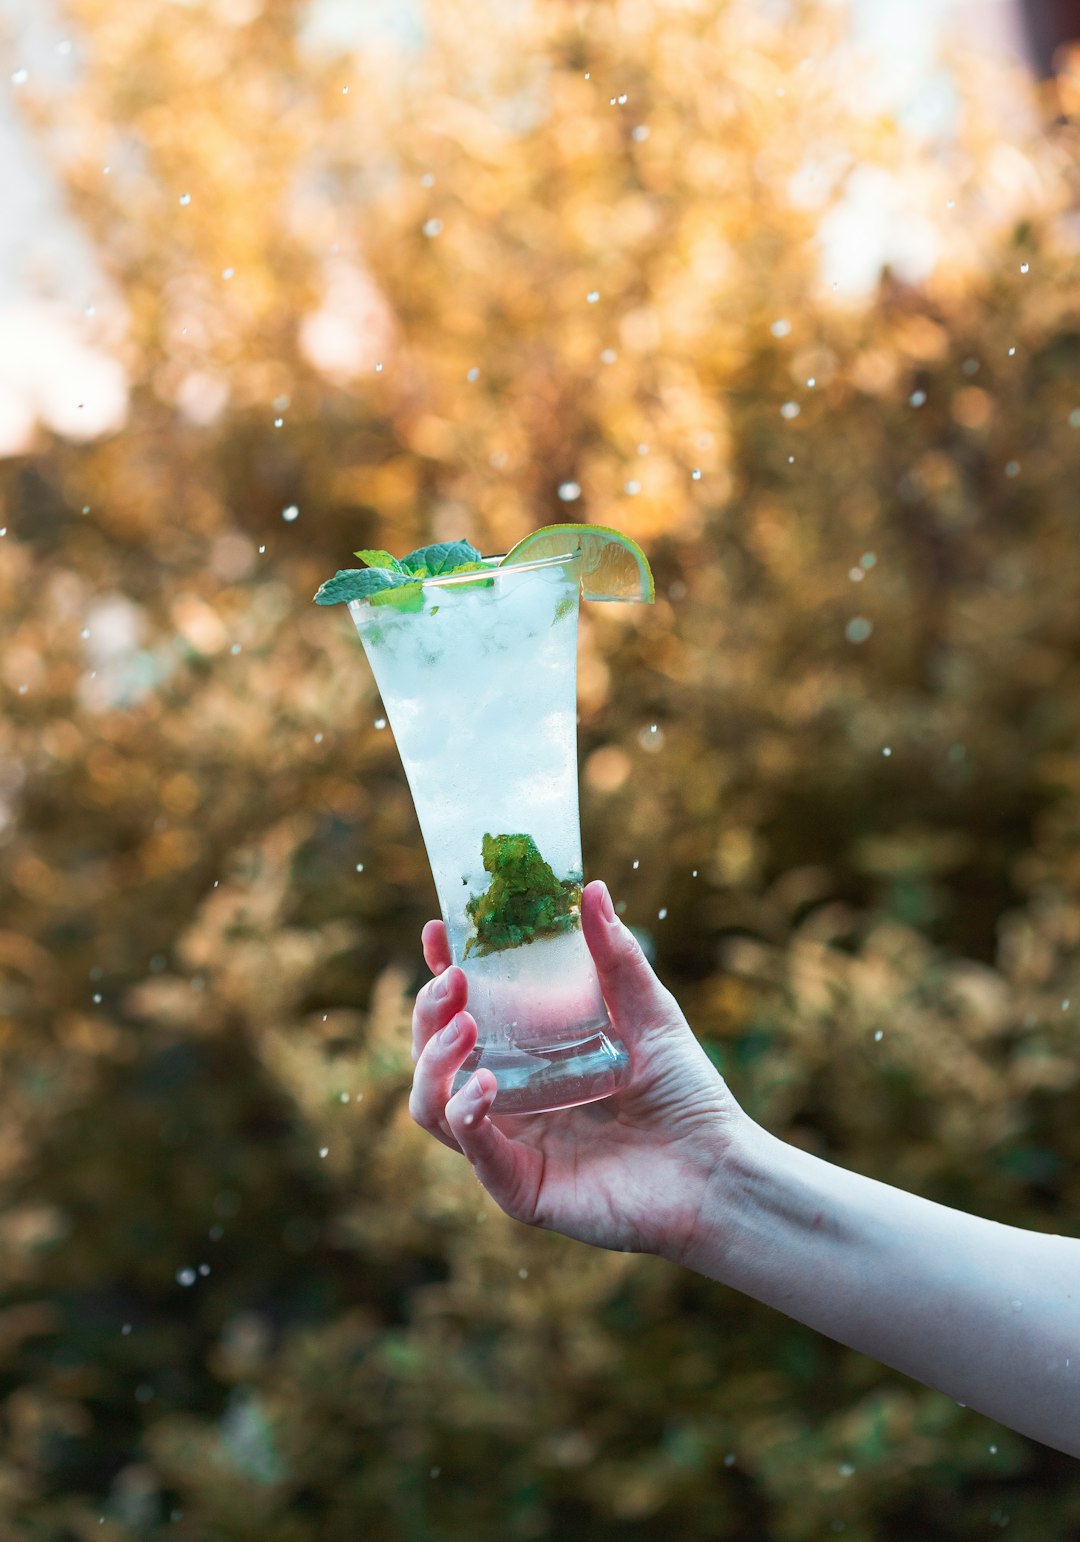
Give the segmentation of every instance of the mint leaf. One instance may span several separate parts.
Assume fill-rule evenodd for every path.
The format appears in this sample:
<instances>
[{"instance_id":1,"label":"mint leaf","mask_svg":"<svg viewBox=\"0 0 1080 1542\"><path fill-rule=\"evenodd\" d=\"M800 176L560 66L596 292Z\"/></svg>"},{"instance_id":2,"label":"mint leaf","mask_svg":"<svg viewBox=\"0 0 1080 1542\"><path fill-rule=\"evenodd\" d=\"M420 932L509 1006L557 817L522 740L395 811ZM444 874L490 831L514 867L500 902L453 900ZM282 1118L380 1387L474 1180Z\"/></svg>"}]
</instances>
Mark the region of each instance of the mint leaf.
<instances>
[{"instance_id":1,"label":"mint leaf","mask_svg":"<svg viewBox=\"0 0 1080 1542\"><path fill-rule=\"evenodd\" d=\"M462 539L457 541L437 543L417 549L400 559L400 568L415 575L432 577L446 575L468 563L481 563L482 553L466 540Z\"/></svg>"},{"instance_id":2,"label":"mint leaf","mask_svg":"<svg viewBox=\"0 0 1080 1542\"><path fill-rule=\"evenodd\" d=\"M381 591L405 586L414 587L414 582L408 575L377 568L339 570L333 577L322 584L314 598L316 604L329 605L360 599L371 599Z\"/></svg>"},{"instance_id":3,"label":"mint leaf","mask_svg":"<svg viewBox=\"0 0 1080 1542\"><path fill-rule=\"evenodd\" d=\"M357 551L353 554L370 567L401 573L403 570L402 564L387 551L370 549Z\"/></svg>"},{"instance_id":4,"label":"mint leaf","mask_svg":"<svg viewBox=\"0 0 1080 1542\"><path fill-rule=\"evenodd\" d=\"M419 611L423 605L422 579L411 580L405 575L400 576L405 580L372 595L370 601L370 605L388 605L403 611ZM386 575L396 578L400 575Z\"/></svg>"}]
</instances>

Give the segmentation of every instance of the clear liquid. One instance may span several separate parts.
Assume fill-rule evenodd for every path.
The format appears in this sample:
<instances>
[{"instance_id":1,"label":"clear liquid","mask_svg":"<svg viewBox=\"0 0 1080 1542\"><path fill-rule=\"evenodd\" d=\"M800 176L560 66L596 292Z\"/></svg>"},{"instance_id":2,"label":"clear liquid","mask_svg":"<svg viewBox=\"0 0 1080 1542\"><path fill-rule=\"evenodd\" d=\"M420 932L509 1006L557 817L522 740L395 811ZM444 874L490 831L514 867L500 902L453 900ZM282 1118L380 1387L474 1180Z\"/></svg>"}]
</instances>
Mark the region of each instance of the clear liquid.
<instances>
[{"instance_id":1,"label":"clear liquid","mask_svg":"<svg viewBox=\"0 0 1080 1542\"><path fill-rule=\"evenodd\" d=\"M425 585L422 610L410 613L356 601L350 608L374 673L407 775L437 889L452 956L469 978L469 1007L480 1030L476 1063L490 1065L500 1083L495 1110L506 1112L568 1106L606 1096L625 1078L629 1064L625 1052L605 1036L610 1022L576 913L571 930L484 955L477 953L475 924L465 905L492 881L482 862L483 835L529 834L559 880L582 881L576 750L576 680L578 589L575 563L528 570L501 570L488 588Z\"/></svg>"}]
</instances>

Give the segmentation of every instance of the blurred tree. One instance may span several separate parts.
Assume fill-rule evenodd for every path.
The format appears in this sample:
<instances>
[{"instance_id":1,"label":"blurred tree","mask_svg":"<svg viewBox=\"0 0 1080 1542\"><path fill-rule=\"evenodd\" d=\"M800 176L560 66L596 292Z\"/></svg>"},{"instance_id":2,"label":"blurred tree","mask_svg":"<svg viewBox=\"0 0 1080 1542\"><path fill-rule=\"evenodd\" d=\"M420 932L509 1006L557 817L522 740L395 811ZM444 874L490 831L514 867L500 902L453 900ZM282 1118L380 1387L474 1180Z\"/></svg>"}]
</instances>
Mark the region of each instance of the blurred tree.
<instances>
[{"instance_id":1,"label":"blurred tree","mask_svg":"<svg viewBox=\"0 0 1080 1542\"><path fill-rule=\"evenodd\" d=\"M581 639L581 739L587 864L607 879L741 1101L777 1133L885 1179L1018 1225L1066 1229L1080 1208L1075 1025L1080 999L1080 580L1074 508L1080 458L1080 325L1069 142L1000 143L986 99L972 94L956 142L933 149L851 106L837 14L802 6L541 3L487 20L453 0L428 5L422 45L320 43L300 0L203 0L143 7L69 0L82 68L64 101L31 105L120 306L131 418L124 432L86 447L51 439L3 469L0 1031L6 1101L0 1145L6 1297L0 1317L0 1537L256 1539L626 1537L963 1539L994 1525L1045 1542L1075 1534L1080 1496L1071 1464L836 1346L656 1261L603 1255L513 1226L486 1207L467 1171L409 1125L407 1023L433 891L403 777L356 640L308 598L353 549L463 536L498 551L536 524L581 515L626 529L654 556L659 598L652 611L589 610ZM867 169L909 199L941 253L921 287L891 272L865 300L834 292L817 233Z\"/></svg>"}]
</instances>

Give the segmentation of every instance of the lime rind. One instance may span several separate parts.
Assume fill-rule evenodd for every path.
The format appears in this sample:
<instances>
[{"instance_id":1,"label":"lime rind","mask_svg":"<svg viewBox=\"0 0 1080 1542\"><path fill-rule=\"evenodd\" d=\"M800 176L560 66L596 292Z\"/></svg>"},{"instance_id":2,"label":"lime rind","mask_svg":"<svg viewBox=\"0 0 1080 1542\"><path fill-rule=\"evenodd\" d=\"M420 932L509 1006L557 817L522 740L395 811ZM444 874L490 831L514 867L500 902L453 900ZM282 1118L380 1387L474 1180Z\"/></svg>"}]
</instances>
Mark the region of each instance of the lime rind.
<instances>
[{"instance_id":1,"label":"lime rind","mask_svg":"<svg viewBox=\"0 0 1080 1542\"><path fill-rule=\"evenodd\" d=\"M546 526L527 535L508 552L500 565L504 566L546 556L555 556L574 551L581 552L580 576L583 599L612 602L655 601L655 586L649 562L638 543L616 529L595 524L562 523Z\"/></svg>"}]
</instances>

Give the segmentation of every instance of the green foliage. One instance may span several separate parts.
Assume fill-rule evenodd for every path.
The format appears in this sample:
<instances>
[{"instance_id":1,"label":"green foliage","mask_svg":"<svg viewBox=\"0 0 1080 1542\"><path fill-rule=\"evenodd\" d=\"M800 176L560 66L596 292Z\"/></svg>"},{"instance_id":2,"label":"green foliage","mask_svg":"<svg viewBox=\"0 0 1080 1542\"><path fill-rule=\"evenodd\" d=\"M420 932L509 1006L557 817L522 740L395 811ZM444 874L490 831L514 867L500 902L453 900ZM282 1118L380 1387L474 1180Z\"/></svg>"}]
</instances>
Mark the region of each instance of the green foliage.
<instances>
[{"instance_id":1,"label":"green foliage","mask_svg":"<svg viewBox=\"0 0 1080 1542\"><path fill-rule=\"evenodd\" d=\"M434 893L407 788L354 628L308 601L343 552L415 549L459 531L491 553L566 511L560 487L580 486L580 509L643 542L658 580L655 606L593 606L581 624L582 815L588 870L604 878L743 1104L773 1132L850 1167L1011 1225L1067 1232L1080 1212L1080 573L1075 490L1080 484L1080 325L1073 128L1031 142L1001 131L973 84L948 149L931 155L888 122L848 112L832 12L735 6L512 6L484 26L452 0L426 5L427 42L404 65L311 42L300 3L143 6L70 0L85 67L38 130L122 308L131 420L115 437L76 445L48 437L0 467L0 816L0 1241L2 1245L0 1534L31 1542L353 1542L353 1538L781 1542L964 1542L981 1535L1064 1542L1080 1529L1076 1465L750 1302L654 1260L601 1253L506 1221L457 1157L409 1121L409 1020ZM849 166L889 177L936 227L942 260L919 287L891 273L861 302L818 282L817 220L843 193Z\"/></svg>"},{"instance_id":2,"label":"green foliage","mask_svg":"<svg viewBox=\"0 0 1080 1542\"><path fill-rule=\"evenodd\" d=\"M466 945L465 956L474 951L480 956L530 943L539 937L560 935L580 926L581 881L558 879L529 834L505 834L494 836L486 832L482 844L483 867L493 878L484 893L470 897L464 906L476 929Z\"/></svg>"}]
</instances>

